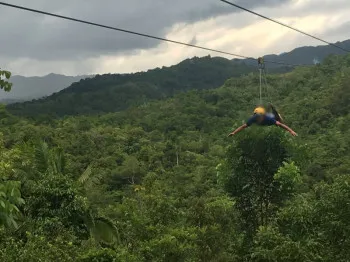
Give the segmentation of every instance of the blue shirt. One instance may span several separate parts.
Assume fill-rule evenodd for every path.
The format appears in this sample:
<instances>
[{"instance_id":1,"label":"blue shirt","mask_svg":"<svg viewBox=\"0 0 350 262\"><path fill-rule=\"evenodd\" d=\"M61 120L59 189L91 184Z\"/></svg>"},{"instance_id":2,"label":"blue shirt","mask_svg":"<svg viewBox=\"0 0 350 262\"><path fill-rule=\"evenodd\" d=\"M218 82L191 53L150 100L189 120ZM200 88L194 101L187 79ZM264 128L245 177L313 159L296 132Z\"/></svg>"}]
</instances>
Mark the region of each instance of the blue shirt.
<instances>
[{"instance_id":1,"label":"blue shirt","mask_svg":"<svg viewBox=\"0 0 350 262\"><path fill-rule=\"evenodd\" d=\"M246 123L248 127L249 126L252 126L250 125L255 124L263 126L269 126L276 125L276 121L275 118L272 117L267 115L262 116L263 117L263 119L259 124L258 120L261 116L257 115L254 115L248 119Z\"/></svg>"}]
</instances>

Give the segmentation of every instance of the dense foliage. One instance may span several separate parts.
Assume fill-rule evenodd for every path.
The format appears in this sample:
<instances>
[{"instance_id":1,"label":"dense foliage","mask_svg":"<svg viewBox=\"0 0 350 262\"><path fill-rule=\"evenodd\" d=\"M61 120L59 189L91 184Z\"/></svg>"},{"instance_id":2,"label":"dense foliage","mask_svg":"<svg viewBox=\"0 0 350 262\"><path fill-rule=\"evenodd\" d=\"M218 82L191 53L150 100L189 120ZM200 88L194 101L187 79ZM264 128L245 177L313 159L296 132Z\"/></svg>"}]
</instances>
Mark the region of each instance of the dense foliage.
<instances>
[{"instance_id":1,"label":"dense foliage","mask_svg":"<svg viewBox=\"0 0 350 262\"><path fill-rule=\"evenodd\" d=\"M31 120L12 115L4 108L0 109L2 139L0 167L3 186L16 186L16 190L1 188L0 199L8 209L1 209L0 261L228 261L349 261L350 198L350 113L350 56L342 57L332 56L319 66L298 68L291 73L268 76L269 87L264 90L266 100L270 99L280 110L287 123L299 133L297 139L276 127L252 127L230 139L226 135L248 117L258 100L258 74L254 73L227 80L221 88L206 90L193 90L175 95L169 98L132 107L120 112L97 115L67 116L61 119L39 116ZM97 99L103 106L111 102Z\"/></svg>"}]
</instances>

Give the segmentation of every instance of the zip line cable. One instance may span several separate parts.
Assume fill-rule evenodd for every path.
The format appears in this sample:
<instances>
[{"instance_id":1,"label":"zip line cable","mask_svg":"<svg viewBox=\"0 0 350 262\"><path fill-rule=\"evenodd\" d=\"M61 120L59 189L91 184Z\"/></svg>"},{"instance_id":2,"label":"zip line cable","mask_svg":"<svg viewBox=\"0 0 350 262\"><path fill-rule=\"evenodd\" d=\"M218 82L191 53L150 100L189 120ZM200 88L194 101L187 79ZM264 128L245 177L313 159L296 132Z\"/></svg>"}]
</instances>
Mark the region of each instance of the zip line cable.
<instances>
[{"instance_id":1,"label":"zip line cable","mask_svg":"<svg viewBox=\"0 0 350 262\"><path fill-rule=\"evenodd\" d=\"M261 106L263 103L263 96L262 92L264 92L265 96L269 101L270 103L272 102L269 93L269 86L267 82L267 77L265 63L263 58L262 57L258 58L259 70L259 81L260 85L259 86L259 102ZM265 90L263 90L263 83L265 87Z\"/></svg>"},{"instance_id":2,"label":"zip line cable","mask_svg":"<svg viewBox=\"0 0 350 262\"><path fill-rule=\"evenodd\" d=\"M265 70L263 72L265 85L266 95L267 100L268 98L268 102L272 103L272 100L269 93L269 86L267 82L267 76Z\"/></svg>"},{"instance_id":3,"label":"zip line cable","mask_svg":"<svg viewBox=\"0 0 350 262\"><path fill-rule=\"evenodd\" d=\"M346 52L350 52L350 50L348 50L342 47L327 41L315 36L288 25L276 20L263 15L246 8L238 5L234 3L224 0L218 0L220 1L250 13L265 19L283 26L300 33L310 37L327 44Z\"/></svg>"},{"instance_id":4,"label":"zip line cable","mask_svg":"<svg viewBox=\"0 0 350 262\"><path fill-rule=\"evenodd\" d=\"M103 28L117 31L135 35L153 39L168 42L175 44L191 47L204 50L222 54L233 56L256 61L257 59L251 57L218 50L201 46L191 44L178 41L160 37L154 36L147 34L132 31L120 28L105 25L88 21L75 18L56 14L43 11L39 10L11 4L3 2L0 2L0 5L9 7L26 11L40 14L76 22ZM271 61L265 60L265 62L295 67L296 66L311 66L307 64L290 64L283 62L275 61Z\"/></svg>"}]
</instances>

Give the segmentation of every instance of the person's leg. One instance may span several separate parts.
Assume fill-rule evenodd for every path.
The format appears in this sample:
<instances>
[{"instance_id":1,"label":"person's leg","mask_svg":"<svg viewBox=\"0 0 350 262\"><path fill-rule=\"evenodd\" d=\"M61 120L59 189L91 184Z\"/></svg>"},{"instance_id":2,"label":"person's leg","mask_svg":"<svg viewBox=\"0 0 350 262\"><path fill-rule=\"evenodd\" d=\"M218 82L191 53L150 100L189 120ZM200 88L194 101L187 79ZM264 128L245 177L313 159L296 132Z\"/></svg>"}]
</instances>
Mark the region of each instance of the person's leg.
<instances>
[{"instance_id":1,"label":"person's leg","mask_svg":"<svg viewBox=\"0 0 350 262\"><path fill-rule=\"evenodd\" d=\"M272 104L270 102L269 106L269 110L270 108L272 112L275 117L276 120L280 122L283 122L283 119Z\"/></svg>"}]
</instances>

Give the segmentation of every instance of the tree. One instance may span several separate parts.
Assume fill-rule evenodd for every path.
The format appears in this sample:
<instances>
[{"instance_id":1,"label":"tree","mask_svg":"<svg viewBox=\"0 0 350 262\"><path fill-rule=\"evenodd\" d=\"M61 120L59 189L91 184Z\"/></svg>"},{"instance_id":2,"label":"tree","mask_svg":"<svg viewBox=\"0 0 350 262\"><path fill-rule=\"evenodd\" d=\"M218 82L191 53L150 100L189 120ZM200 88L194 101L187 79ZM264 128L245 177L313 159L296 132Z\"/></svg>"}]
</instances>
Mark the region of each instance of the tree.
<instances>
[{"instance_id":1,"label":"tree","mask_svg":"<svg viewBox=\"0 0 350 262\"><path fill-rule=\"evenodd\" d=\"M20 183L13 181L6 181L0 184L0 225L12 226L17 227L16 218L20 214L19 210L17 206L18 206L24 203L23 199L21 198L21 194L19 190L20 186ZM0 70L0 88L7 92L11 91L12 83L8 82L12 74L8 71Z\"/></svg>"},{"instance_id":2,"label":"tree","mask_svg":"<svg viewBox=\"0 0 350 262\"><path fill-rule=\"evenodd\" d=\"M18 156L18 152L15 150L9 150L5 148L3 135L4 134L0 133L0 227L5 226L8 228L18 228L17 221L21 215L19 208L25 203L21 195L21 182L11 179L12 168L14 167L13 162L15 162Z\"/></svg>"},{"instance_id":3,"label":"tree","mask_svg":"<svg viewBox=\"0 0 350 262\"><path fill-rule=\"evenodd\" d=\"M8 82L9 78L10 80L11 74L9 71L1 70L0 71L0 88L7 92L9 92L10 91L12 87L12 83Z\"/></svg>"},{"instance_id":4,"label":"tree","mask_svg":"<svg viewBox=\"0 0 350 262\"><path fill-rule=\"evenodd\" d=\"M20 182L16 181L6 181L1 183L0 184L0 226L3 226L17 228L17 220L19 219L20 213L19 207L25 203L21 196L20 187Z\"/></svg>"},{"instance_id":5,"label":"tree","mask_svg":"<svg viewBox=\"0 0 350 262\"><path fill-rule=\"evenodd\" d=\"M237 206L240 211L242 228L248 233L248 236L252 237L259 226L267 225L272 217L275 213L277 207L281 204L280 185L279 181L275 179L275 175L284 162L288 159L288 155L284 133L279 130L273 129L264 130L260 127L246 132L237 136L234 145L228 149L226 162L224 167L226 174L226 182L225 187L228 193L237 199Z\"/></svg>"},{"instance_id":6,"label":"tree","mask_svg":"<svg viewBox=\"0 0 350 262\"><path fill-rule=\"evenodd\" d=\"M87 198L82 193L82 189L91 190L93 186L91 167L88 167L77 182L72 179L70 174L66 170L66 160L63 151L59 148L50 149L47 143L41 142L34 147L34 155L35 169L34 174L29 175L30 179L25 182L25 198L27 203L25 207L25 214L28 220L28 224L27 229L32 228L40 234L53 239L60 235L63 230L67 231L73 235L78 237L82 240L87 239L89 235L95 239L97 243L102 242L108 244L112 244L117 241L117 232L116 228L111 221L104 217L99 215L97 211L91 208ZM37 221L40 221L40 226L36 228Z\"/></svg>"},{"instance_id":7,"label":"tree","mask_svg":"<svg viewBox=\"0 0 350 262\"><path fill-rule=\"evenodd\" d=\"M284 261L288 262L307 261L323 261L327 262L336 261L349 261L350 257L348 249L350 242L347 236L350 234L349 210L350 184L350 179L348 175L339 175L334 177L333 181L329 183L323 181L315 185L310 192L298 195L279 211L274 223L270 226L260 228L256 236L254 250L252 253L253 261L263 261L267 259L270 261Z\"/></svg>"}]
</instances>

